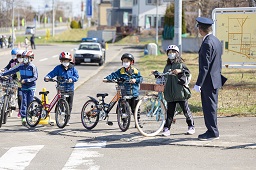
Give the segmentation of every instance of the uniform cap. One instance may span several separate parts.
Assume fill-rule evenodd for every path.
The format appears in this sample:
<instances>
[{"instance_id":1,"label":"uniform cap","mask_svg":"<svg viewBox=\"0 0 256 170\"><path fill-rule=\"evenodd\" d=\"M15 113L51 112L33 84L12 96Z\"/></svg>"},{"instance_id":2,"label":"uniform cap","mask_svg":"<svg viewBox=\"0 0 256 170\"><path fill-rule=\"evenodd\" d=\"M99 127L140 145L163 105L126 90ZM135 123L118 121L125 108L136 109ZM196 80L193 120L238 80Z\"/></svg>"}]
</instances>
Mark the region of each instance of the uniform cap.
<instances>
[{"instance_id":1,"label":"uniform cap","mask_svg":"<svg viewBox=\"0 0 256 170\"><path fill-rule=\"evenodd\" d=\"M204 17L197 17L196 20L198 23L198 24L211 25L214 23L212 19Z\"/></svg>"}]
</instances>

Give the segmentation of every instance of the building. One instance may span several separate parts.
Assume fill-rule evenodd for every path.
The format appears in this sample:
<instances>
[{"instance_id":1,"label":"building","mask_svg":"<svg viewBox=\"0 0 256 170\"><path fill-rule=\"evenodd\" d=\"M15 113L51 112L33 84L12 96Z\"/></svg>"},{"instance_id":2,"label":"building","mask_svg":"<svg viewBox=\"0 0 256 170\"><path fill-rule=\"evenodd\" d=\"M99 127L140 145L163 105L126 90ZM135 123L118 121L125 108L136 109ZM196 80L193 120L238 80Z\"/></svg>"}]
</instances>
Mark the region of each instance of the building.
<instances>
[{"instance_id":1,"label":"building","mask_svg":"<svg viewBox=\"0 0 256 170\"><path fill-rule=\"evenodd\" d=\"M157 15L158 17L158 27L163 27L164 21L164 16L168 3L169 2L164 2L165 0L133 0L132 15L132 23L133 27L148 28L155 28L157 24L156 25ZM156 2L158 1L158 5Z\"/></svg>"}]
</instances>

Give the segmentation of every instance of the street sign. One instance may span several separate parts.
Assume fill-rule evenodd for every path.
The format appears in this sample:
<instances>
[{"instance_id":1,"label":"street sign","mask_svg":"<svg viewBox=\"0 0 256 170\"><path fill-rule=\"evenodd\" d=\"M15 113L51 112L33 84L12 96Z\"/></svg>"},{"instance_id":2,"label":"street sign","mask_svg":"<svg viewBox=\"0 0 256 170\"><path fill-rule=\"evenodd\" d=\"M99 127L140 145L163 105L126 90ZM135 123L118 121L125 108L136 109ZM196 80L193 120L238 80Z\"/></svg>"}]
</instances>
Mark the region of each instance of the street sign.
<instances>
[{"instance_id":1,"label":"street sign","mask_svg":"<svg viewBox=\"0 0 256 170\"><path fill-rule=\"evenodd\" d=\"M92 0L86 0L86 16L90 18L92 17Z\"/></svg>"},{"instance_id":2,"label":"street sign","mask_svg":"<svg viewBox=\"0 0 256 170\"><path fill-rule=\"evenodd\" d=\"M255 34L256 36L256 31L254 23L256 19L256 7L242 7L240 8L218 8L214 9L212 13L215 23L213 26L213 32L219 39L223 44L223 54L222 58L224 64L236 64L240 65L248 64L248 65L252 64L256 65L256 41Z\"/></svg>"}]
</instances>

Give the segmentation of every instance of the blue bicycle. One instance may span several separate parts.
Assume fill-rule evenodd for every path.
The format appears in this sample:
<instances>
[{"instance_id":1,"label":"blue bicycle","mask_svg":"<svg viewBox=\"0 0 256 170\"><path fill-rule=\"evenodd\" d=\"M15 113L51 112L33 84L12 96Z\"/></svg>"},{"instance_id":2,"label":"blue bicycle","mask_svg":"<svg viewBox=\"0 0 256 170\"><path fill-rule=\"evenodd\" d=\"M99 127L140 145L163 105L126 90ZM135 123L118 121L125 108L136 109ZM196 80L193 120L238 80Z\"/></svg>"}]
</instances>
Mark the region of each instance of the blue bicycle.
<instances>
[{"instance_id":1,"label":"blue bicycle","mask_svg":"<svg viewBox=\"0 0 256 170\"><path fill-rule=\"evenodd\" d=\"M165 123L167 107L166 109L166 103L163 97L164 86L165 80L165 75L172 75L172 72L160 73L156 71L157 72L153 72L153 74L156 78L156 84L143 83L139 86L141 90L146 90L146 93L141 98L138 103L135 110L135 123L138 130L142 135L148 137L155 136L162 131Z\"/></svg>"}]
</instances>

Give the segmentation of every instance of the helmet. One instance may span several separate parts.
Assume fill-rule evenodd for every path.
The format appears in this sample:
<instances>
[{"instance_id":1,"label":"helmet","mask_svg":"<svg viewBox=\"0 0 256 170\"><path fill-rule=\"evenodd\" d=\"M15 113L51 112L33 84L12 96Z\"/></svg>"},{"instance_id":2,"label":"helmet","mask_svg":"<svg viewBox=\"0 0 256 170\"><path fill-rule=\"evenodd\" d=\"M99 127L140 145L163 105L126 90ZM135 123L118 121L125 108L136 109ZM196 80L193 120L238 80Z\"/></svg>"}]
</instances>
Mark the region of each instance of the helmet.
<instances>
[{"instance_id":1,"label":"helmet","mask_svg":"<svg viewBox=\"0 0 256 170\"><path fill-rule=\"evenodd\" d=\"M67 52L61 52L59 56L59 60L66 60L66 59L71 61L72 60L72 56L71 53Z\"/></svg>"},{"instance_id":2,"label":"helmet","mask_svg":"<svg viewBox=\"0 0 256 170\"><path fill-rule=\"evenodd\" d=\"M13 50L12 48L11 55L16 55L17 54L19 49L18 48L14 48Z\"/></svg>"},{"instance_id":3,"label":"helmet","mask_svg":"<svg viewBox=\"0 0 256 170\"><path fill-rule=\"evenodd\" d=\"M179 54L179 48L175 45L169 45L166 49L166 53L170 52L168 51L170 50L174 50L178 52Z\"/></svg>"},{"instance_id":4,"label":"helmet","mask_svg":"<svg viewBox=\"0 0 256 170\"><path fill-rule=\"evenodd\" d=\"M22 54L22 57L25 57L26 56L30 58L34 58L34 53L30 50L26 51L25 50Z\"/></svg>"},{"instance_id":5,"label":"helmet","mask_svg":"<svg viewBox=\"0 0 256 170\"><path fill-rule=\"evenodd\" d=\"M16 53L17 57L22 57L22 55L25 50L18 50L17 55Z\"/></svg>"},{"instance_id":6,"label":"helmet","mask_svg":"<svg viewBox=\"0 0 256 170\"><path fill-rule=\"evenodd\" d=\"M132 54L128 53L124 53L121 58L122 61L125 57L126 58L132 61L133 62L134 62L134 58Z\"/></svg>"}]
</instances>

